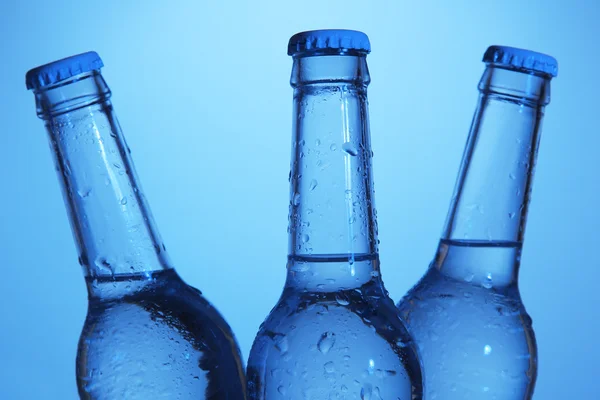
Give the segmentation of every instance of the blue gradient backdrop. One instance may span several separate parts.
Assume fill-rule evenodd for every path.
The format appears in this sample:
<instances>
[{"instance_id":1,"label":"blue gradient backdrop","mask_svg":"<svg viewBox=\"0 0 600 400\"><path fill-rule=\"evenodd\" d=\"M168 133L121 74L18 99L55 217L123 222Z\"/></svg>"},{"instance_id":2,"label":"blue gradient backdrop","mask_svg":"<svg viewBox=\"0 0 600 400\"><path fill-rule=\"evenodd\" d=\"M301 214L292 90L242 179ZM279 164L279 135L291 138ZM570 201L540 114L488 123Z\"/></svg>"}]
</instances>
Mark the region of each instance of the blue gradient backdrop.
<instances>
[{"instance_id":1,"label":"blue gradient backdrop","mask_svg":"<svg viewBox=\"0 0 600 400\"><path fill-rule=\"evenodd\" d=\"M42 122L36 118L32 93L25 90L24 73L31 67L80 52L96 50L105 61L104 74L114 93L113 100L150 205L176 268L186 281L202 290L231 323L246 358L256 331L278 298L285 278L292 92L288 83L292 60L285 54L288 37L297 31L331 27L363 30L370 36L374 50L368 59L373 80L369 91L376 194L380 232L383 277L393 299L398 300L423 273L433 255L446 213L477 96L476 85L484 67L480 60L488 44L503 44L545 52L559 59L559 76L552 84L552 101L546 113L522 265L521 287L525 305L532 316L540 350L540 370L535 399L600 399L598 368L600 330L597 246L600 242L599 111L600 5L597 1L401 1L307 0L300 2L276 1L82 1L3 0L0 4L0 118L2 123L0 221L0 336L0 399L76 399L74 364L77 341L86 311L86 292Z\"/></svg>"}]
</instances>

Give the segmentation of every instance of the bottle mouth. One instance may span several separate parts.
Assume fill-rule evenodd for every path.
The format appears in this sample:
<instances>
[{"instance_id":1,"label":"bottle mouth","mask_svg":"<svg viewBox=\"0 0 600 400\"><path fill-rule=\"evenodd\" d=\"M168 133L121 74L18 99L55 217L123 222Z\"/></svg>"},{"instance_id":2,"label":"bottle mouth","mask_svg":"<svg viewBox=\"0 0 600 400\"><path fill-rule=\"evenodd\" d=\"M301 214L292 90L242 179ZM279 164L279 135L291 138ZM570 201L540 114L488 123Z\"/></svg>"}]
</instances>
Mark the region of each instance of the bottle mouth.
<instances>
[{"instance_id":1,"label":"bottle mouth","mask_svg":"<svg viewBox=\"0 0 600 400\"><path fill-rule=\"evenodd\" d=\"M53 84L33 89L36 101L36 109L38 117L45 119L51 118L65 113L72 112L83 107L89 106L99 102L105 101L110 98L111 93L98 69L90 72L85 72Z\"/></svg>"},{"instance_id":2,"label":"bottle mouth","mask_svg":"<svg viewBox=\"0 0 600 400\"><path fill-rule=\"evenodd\" d=\"M492 63L489 63L479 83L478 88L481 93L497 96L506 100L520 104L530 106L547 105L550 101L550 84L551 76L544 73L523 71L519 69L502 65L497 66Z\"/></svg>"},{"instance_id":3,"label":"bottle mouth","mask_svg":"<svg viewBox=\"0 0 600 400\"><path fill-rule=\"evenodd\" d=\"M322 54L312 52L309 56L304 55L294 56L294 63L290 82L293 87L311 85L323 85L327 86L336 85L353 85L361 87L366 86L370 83L370 77L364 52L355 52L354 50L340 54L339 52ZM357 55L352 58L351 55Z\"/></svg>"}]
</instances>

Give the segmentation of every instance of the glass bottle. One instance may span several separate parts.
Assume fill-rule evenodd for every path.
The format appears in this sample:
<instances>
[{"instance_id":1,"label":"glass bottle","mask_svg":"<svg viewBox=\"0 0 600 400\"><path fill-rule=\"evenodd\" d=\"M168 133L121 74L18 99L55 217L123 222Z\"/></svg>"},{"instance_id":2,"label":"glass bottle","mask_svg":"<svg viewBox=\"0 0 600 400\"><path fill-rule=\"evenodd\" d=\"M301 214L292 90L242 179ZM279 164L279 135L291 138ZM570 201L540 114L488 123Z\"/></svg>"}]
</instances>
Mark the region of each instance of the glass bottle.
<instances>
[{"instance_id":1,"label":"glass bottle","mask_svg":"<svg viewBox=\"0 0 600 400\"><path fill-rule=\"evenodd\" d=\"M102 61L94 51L50 63L31 70L26 75L27 88L34 91L38 116L44 120L70 220L88 290L88 312L78 346L76 365L76 375L79 394L82 399L108 400L121 399L246 399L244 369L237 343L229 326L214 307L203 297L200 291L184 283L172 266L139 184L130 153L110 100L111 92L101 74Z\"/></svg>"},{"instance_id":2,"label":"glass bottle","mask_svg":"<svg viewBox=\"0 0 600 400\"><path fill-rule=\"evenodd\" d=\"M293 57L291 84L294 89L292 156L290 179L289 245L286 283L279 301L261 326L252 348L248 363L248 394L251 399L421 399L421 373L415 347L398 317L398 313L382 282L379 267L376 215L374 207L367 97L367 85L371 82L365 59L371 45L365 33L342 30L321 30L296 34L290 40L287 53Z\"/></svg>"},{"instance_id":3,"label":"glass bottle","mask_svg":"<svg viewBox=\"0 0 600 400\"><path fill-rule=\"evenodd\" d=\"M537 367L536 342L530 318L522 303L518 286L518 272L544 109L550 100L550 80L557 75L557 61L549 56L517 48L490 46L483 57L486 67L479 84L479 100L472 123L445 227L434 259L425 275L398 303L401 315L418 345L424 368L425 399L461 400L474 399L515 400L530 399L534 389Z\"/></svg>"}]
</instances>

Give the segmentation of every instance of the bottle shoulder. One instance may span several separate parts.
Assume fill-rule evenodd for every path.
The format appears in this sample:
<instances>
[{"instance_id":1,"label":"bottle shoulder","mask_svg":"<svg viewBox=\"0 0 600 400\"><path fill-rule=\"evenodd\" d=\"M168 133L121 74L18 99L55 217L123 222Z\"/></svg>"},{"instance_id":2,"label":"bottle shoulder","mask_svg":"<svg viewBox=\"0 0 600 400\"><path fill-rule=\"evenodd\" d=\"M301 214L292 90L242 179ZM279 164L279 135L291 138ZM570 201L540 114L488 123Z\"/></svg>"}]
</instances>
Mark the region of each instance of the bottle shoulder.
<instances>
[{"instance_id":1,"label":"bottle shoulder","mask_svg":"<svg viewBox=\"0 0 600 400\"><path fill-rule=\"evenodd\" d=\"M215 340L223 335L233 337L231 329L221 314L203 295L201 291L185 283L173 269L154 273L147 279L143 281L136 279L123 279L118 282L113 281L96 283L97 291L101 296L90 296L88 318L96 320L96 324L104 320L113 323L123 323L128 319L148 318L158 324L165 324L172 328L199 334L207 338L212 336ZM142 325L138 329L145 329Z\"/></svg>"},{"instance_id":2,"label":"bottle shoulder","mask_svg":"<svg viewBox=\"0 0 600 400\"><path fill-rule=\"evenodd\" d=\"M457 324L463 322L467 325L474 327L483 324L493 323L525 326L528 330L531 325L531 319L522 303L517 284L501 287L495 287L466 280L458 280L444 275L435 268L430 268L427 272L406 294L397 304L401 317L412 330L416 320L436 320L453 321Z\"/></svg>"},{"instance_id":3,"label":"bottle shoulder","mask_svg":"<svg viewBox=\"0 0 600 400\"><path fill-rule=\"evenodd\" d=\"M315 350L332 338L338 338L339 343L346 342L350 345L358 345L359 341L369 338L375 343L380 342L394 351L409 346L410 338L405 327L398 316L398 311L393 302L379 284L372 283L363 286L359 289L343 290L336 292L305 292L293 290L285 290L278 302L259 329L254 347L260 347L259 342L268 342L275 345L275 348L303 346ZM315 336L315 339L306 341L309 336Z\"/></svg>"},{"instance_id":4,"label":"bottle shoulder","mask_svg":"<svg viewBox=\"0 0 600 400\"><path fill-rule=\"evenodd\" d=\"M248 362L248 378L250 391L257 398L268 398L276 396L279 389L292 393L294 398L300 398L303 393L313 393L312 398L325 398L346 387L359 393L368 393L372 390L382 390L381 398L402 396L408 398L415 393L420 393L421 375L416 349L398 316L395 306L378 283L376 288L366 284L362 288L336 292L300 292L289 290L285 291L276 306L261 327L253 345ZM337 387L330 382L334 376L338 376Z\"/></svg>"}]
</instances>

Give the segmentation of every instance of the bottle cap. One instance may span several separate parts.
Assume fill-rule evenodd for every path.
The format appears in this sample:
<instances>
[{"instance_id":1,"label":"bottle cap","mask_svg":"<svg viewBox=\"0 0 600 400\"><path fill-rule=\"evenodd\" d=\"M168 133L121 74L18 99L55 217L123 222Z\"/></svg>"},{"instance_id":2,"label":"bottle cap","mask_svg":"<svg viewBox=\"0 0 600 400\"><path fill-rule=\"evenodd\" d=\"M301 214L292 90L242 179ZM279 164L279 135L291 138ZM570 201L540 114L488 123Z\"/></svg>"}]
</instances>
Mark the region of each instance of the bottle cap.
<instances>
[{"instance_id":1,"label":"bottle cap","mask_svg":"<svg viewBox=\"0 0 600 400\"><path fill-rule=\"evenodd\" d=\"M548 55L528 50L504 46L489 46L483 57L483 62L493 65L513 69L540 73L556 77L558 70L558 64L556 59Z\"/></svg>"},{"instance_id":2,"label":"bottle cap","mask_svg":"<svg viewBox=\"0 0 600 400\"><path fill-rule=\"evenodd\" d=\"M294 35L290 38L288 45L288 55L293 56L304 56L330 54L333 52L338 53L343 53L347 51L363 53L370 53L371 49L370 43L368 37L365 33L351 30L335 29L329 29L325 30L317 30L301 32Z\"/></svg>"},{"instance_id":3,"label":"bottle cap","mask_svg":"<svg viewBox=\"0 0 600 400\"><path fill-rule=\"evenodd\" d=\"M26 75L26 83L27 89L36 89L51 85L70 78L77 75L99 69L103 67L103 63L97 52L92 51L69 57L34 68L28 71Z\"/></svg>"}]
</instances>

